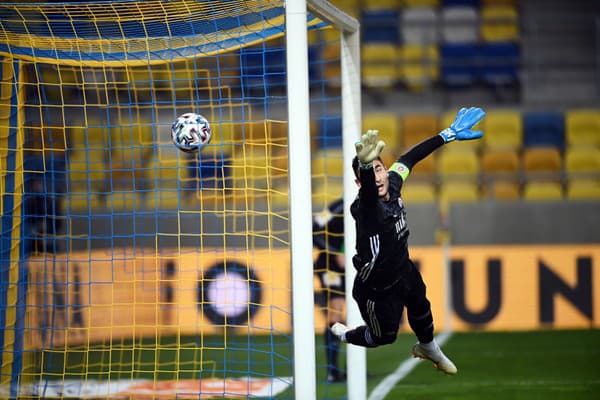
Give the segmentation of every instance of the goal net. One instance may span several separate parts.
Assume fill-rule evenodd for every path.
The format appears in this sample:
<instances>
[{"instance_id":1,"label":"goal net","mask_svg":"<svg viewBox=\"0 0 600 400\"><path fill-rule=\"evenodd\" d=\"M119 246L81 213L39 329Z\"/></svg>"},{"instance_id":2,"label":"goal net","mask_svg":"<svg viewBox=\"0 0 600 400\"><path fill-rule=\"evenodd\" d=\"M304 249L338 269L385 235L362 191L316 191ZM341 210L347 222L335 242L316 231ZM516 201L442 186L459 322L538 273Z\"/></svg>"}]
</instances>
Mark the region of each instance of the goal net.
<instances>
[{"instance_id":1,"label":"goal net","mask_svg":"<svg viewBox=\"0 0 600 400\"><path fill-rule=\"evenodd\" d=\"M342 99L343 87L339 30L323 18L328 6L304 15L304 29L309 31L309 74L303 78L310 90L310 126L290 128L289 91L286 55L294 45L286 33L286 8L282 0L192 1L115 1L0 4L0 207L3 211L0 256L0 397L63 398L177 397L181 398L292 397L297 358L293 286L294 242L310 241L310 236L292 240L294 230L291 205L300 198L312 214L343 193ZM171 143L170 126L179 115L188 112L203 114L212 126L212 141L198 152L185 154ZM287 133L303 131L312 148L312 196L294 183L292 171L310 167L289 165L295 154ZM327 321L327 307L316 302L313 325L320 334ZM326 362L321 339L317 340L317 380L325 381ZM312 254L303 268L312 277ZM312 306L312 289L303 295Z\"/></svg>"}]
</instances>

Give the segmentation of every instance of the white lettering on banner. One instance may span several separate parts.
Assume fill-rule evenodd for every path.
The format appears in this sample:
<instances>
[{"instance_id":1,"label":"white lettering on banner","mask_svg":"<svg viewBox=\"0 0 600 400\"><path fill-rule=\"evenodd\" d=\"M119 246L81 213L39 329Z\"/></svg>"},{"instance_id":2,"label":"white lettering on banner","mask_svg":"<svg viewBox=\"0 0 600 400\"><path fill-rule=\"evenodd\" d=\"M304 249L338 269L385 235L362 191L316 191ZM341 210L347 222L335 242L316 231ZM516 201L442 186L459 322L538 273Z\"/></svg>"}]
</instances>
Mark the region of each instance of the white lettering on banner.
<instances>
[{"instance_id":1,"label":"white lettering on banner","mask_svg":"<svg viewBox=\"0 0 600 400\"><path fill-rule=\"evenodd\" d=\"M283 392L292 385L292 377L256 378L242 377L240 378L230 378L222 380L213 378L198 380L160 380L156 381L143 379L117 380L106 381L94 380L77 380L47 381L21 386L19 390L19 396L35 396L49 399L53 398L76 397L83 399L107 398L114 399L164 399L181 398L208 399L217 396L223 398L258 398L262 397L270 398ZM0 394L9 393L9 388L4 385L0 387Z\"/></svg>"}]
</instances>

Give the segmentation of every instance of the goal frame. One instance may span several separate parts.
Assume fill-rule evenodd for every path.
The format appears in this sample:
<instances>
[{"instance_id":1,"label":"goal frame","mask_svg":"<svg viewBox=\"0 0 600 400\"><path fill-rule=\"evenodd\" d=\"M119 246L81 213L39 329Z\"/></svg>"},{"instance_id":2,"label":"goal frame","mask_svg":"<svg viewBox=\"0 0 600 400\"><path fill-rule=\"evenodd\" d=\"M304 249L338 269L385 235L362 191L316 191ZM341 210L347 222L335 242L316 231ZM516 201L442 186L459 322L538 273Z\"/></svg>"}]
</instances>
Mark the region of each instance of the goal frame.
<instances>
[{"instance_id":1,"label":"goal frame","mask_svg":"<svg viewBox=\"0 0 600 400\"><path fill-rule=\"evenodd\" d=\"M300 399L316 398L315 336L306 332L314 333L314 293L312 269L305 266L312 265L312 242L305 239L312 236L311 216L312 204L307 208L306 196L292 194L311 193L311 187L310 158L310 139L306 134L305 126L310 126L309 119L310 112L308 82L308 51L306 21L307 10L340 30L341 61L342 127L343 159L344 171L351 171L351 161L355 153L354 143L360 137L361 123L360 44L359 22L324 0L286 0L286 33L287 43L294 43L294 47L287 45L288 82L288 135L290 198L290 220L294 353L294 378L295 398ZM349 400L366 398L366 349L348 345L347 354L347 374L348 396ZM348 211L356 189L352 173L344 173L343 179L344 193L344 240L346 249L353 249L355 242L354 223ZM346 268L346 287L347 323L351 326L363 324L360 314L351 296L355 272L353 268ZM352 256L350 252L345 252L345 265L352 265Z\"/></svg>"}]
</instances>

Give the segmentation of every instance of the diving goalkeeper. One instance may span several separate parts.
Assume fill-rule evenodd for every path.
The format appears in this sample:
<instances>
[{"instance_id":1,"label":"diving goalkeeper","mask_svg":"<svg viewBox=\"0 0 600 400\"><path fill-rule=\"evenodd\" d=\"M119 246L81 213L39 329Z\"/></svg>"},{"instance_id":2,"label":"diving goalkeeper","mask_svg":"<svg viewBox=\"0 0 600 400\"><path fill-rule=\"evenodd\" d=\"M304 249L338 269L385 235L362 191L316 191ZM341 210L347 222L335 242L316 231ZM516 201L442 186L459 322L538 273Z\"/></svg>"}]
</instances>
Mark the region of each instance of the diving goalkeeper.
<instances>
[{"instance_id":1,"label":"diving goalkeeper","mask_svg":"<svg viewBox=\"0 0 600 400\"><path fill-rule=\"evenodd\" d=\"M344 342L365 347L375 347L393 343L396 339L400 324L402 312L406 308L409 325L419 339L412 349L413 356L432 361L436 368L451 376L457 373L457 367L441 350L434 338L434 327L430 304L426 294L426 288L419 271L410 259L407 244L409 232L406 219L406 213L401 196L401 189L413 166L443 145L452 141L478 139L483 132L471 129L486 115L482 108L461 108L450 127L416 145L399 157L387 171L380 157L386 144L378 138L377 130L368 130L356 144L357 155L352 164L359 190L358 195L351 206L351 212L356 224L356 253L352 260L357 273L353 285L353 297L357 303L362 317L367 324L351 329L338 322L332 326L332 332Z\"/></svg>"}]
</instances>

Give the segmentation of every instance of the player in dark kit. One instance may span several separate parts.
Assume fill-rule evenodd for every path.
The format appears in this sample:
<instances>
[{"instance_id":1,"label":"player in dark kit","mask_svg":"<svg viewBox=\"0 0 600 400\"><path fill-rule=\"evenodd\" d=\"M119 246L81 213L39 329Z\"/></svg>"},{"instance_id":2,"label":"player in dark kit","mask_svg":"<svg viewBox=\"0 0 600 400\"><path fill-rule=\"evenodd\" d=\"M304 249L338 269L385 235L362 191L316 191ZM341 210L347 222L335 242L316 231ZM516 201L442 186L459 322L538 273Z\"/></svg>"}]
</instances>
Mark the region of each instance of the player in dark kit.
<instances>
[{"instance_id":1,"label":"player in dark kit","mask_svg":"<svg viewBox=\"0 0 600 400\"><path fill-rule=\"evenodd\" d=\"M406 212L400 195L402 186L414 165L443 145L454 140L467 140L480 138L483 132L470 130L486 115L482 108L461 109L450 127L418 144L399 157L387 171L380 157L385 143L378 139L378 131L369 130L356 145L357 155L353 161L353 168L359 188L358 196L351 206L351 212L356 224L356 254L352 260L357 272L353 287L353 297L356 301L366 325L351 329L340 323L334 324L331 329L342 341L364 347L374 347L393 343L396 339L404 306L407 310L408 322L418 339L412 350L414 356L432 361L437 369L453 376L458 371L453 362L445 356L434 339L433 318L429 301L426 295L426 287L418 270L410 259L407 244L409 232L406 220Z\"/></svg>"},{"instance_id":2,"label":"player in dark kit","mask_svg":"<svg viewBox=\"0 0 600 400\"><path fill-rule=\"evenodd\" d=\"M344 320L345 298L345 271L344 248L344 228L343 199L338 199L329 204L327 208L313 218L313 245L319 252L313 268L320 280L321 286L327 297L327 312L328 326L325 331L325 343L328 369L327 378L328 382L344 382L345 374L338 366L338 358L340 343L340 339L333 334L329 326Z\"/></svg>"}]
</instances>

